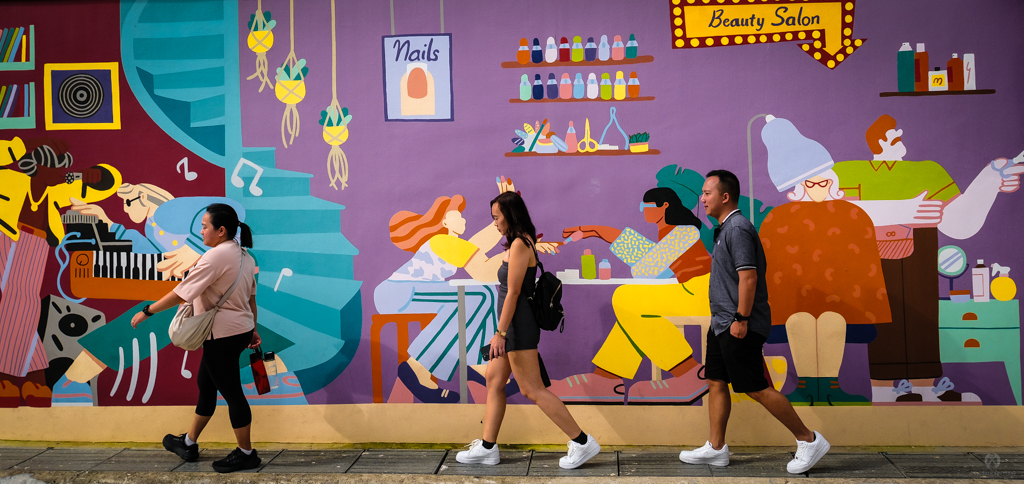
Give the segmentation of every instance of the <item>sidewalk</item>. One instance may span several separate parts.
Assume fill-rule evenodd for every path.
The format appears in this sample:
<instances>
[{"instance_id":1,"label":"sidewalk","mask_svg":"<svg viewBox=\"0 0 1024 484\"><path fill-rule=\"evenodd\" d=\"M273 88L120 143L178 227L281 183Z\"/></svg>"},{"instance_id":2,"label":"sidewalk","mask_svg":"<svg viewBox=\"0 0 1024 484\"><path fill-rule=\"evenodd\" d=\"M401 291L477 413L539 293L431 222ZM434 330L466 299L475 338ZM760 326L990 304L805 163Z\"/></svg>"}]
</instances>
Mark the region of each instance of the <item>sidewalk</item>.
<instances>
[{"instance_id":1,"label":"sidewalk","mask_svg":"<svg viewBox=\"0 0 1024 484\"><path fill-rule=\"evenodd\" d=\"M50 482L73 483L125 482L284 482L467 482L466 476L487 477L486 482L543 482L562 477L601 481L634 482L722 481L765 482L779 478L836 479L851 482L888 482L923 479L929 480L1024 479L1024 448L834 448L808 474L790 475L785 469L794 448L764 447L734 448L729 467L685 465L678 460L678 447L608 447L582 467L569 471L558 468L558 458L565 454L554 446L505 447L498 466L458 464L454 456L461 449L439 445L426 445L421 448L368 448L306 445L268 444L257 446L263 462L258 469L230 474L216 474L210 463L225 456L231 448L221 445L203 448L198 462L189 463L156 446L141 443L130 447L95 444L55 444L0 442L0 484Z\"/></svg>"}]
</instances>

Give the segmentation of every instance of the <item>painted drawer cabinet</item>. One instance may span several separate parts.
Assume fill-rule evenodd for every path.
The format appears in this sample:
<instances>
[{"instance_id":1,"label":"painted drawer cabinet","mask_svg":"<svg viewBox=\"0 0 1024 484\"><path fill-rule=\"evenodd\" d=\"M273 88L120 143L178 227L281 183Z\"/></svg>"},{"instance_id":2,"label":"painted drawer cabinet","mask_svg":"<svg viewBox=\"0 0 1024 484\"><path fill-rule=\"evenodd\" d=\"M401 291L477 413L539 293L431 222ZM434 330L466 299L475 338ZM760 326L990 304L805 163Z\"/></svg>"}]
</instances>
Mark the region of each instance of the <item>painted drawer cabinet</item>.
<instances>
[{"instance_id":1,"label":"painted drawer cabinet","mask_svg":"<svg viewBox=\"0 0 1024 484\"><path fill-rule=\"evenodd\" d=\"M1005 364L1011 388L1018 405L1022 403L1019 300L955 303L947 300L939 300L940 316L939 326L941 361L946 362L1001 362Z\"/></svg>"}]
</instances>

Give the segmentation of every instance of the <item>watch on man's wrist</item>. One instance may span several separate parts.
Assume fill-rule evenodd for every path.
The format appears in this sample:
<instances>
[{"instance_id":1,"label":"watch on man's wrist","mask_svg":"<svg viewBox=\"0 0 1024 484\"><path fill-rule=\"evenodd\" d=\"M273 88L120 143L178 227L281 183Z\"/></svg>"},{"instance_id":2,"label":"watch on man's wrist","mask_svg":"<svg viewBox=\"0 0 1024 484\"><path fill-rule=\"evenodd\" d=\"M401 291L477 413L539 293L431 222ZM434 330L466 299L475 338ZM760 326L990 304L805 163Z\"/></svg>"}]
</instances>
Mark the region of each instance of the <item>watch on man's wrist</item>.
<instances>
[{"instance_id":1,"label":"watch on man's wrist","mask_svg":"<svg viewBox=\"0 0 1024 484\"><path fill-rule=\"evenodd\" d=\"M749 316L744 316L740 313L737 311L734 315L734 320L738 322L745 322L749 320Z\"/></svg>"},{"instance_id":2,"label":"watch on man's wrist","mask_svg":"<svg viewBox=\"0 0 1024 484\"><path fill-rule=\"evenodd\" d=\"M153 315L154 314L149 311L150 305L149 306L148 304L143 307L141 312L147 316L148 317L152 317Z\"/></svg>"}]
</instances>

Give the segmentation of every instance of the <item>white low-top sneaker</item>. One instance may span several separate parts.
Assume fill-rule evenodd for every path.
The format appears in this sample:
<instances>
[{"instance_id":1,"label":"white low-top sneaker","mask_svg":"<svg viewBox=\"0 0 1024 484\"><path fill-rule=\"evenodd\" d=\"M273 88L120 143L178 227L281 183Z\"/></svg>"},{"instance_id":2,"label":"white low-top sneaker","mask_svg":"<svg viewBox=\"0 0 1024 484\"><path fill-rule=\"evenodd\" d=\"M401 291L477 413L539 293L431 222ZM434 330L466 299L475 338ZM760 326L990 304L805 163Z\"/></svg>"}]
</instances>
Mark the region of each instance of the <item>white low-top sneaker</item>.
<instances>
[{"instance_id":1,"label":"white low-top sneaker","mask_svg":"<svg viewBox=\"0 0 1024 484\"><path fill-rule=\"evenodd\" d=\"M724 444L721 450L715 450L709 440L705 445L692 451L683 451L679 453L679 458L682 462L690 464L704 464L718 466L728 466L730 461L728 446Z\"/></svg>"},{"instance_id":2,"label":"white low-top sneaker","mask_svg":"<svg viewBox=\"0 0 1024 484\"><path fill-rule=\"evenodd\" d=\"M797 450L794 459L789 462L787 466L788 472L794 474L804 473L813 467L830 449L830 444L819 432L813 431L815 439L811 442L797 441Z\"/></svg>"},{"instance_id":3,"label":"white low-top sneaker","mask_svg":"<svg viewBox=\"0 0 1024 484\"><path fill-rule=\"evenodd\" d=\"M484 447L482 440L476 439L468 445L469 450L465 451L461 451L456 455L456 459L459 463L468 464L477 464L496 465L500 463L499 450L496 444L489 450Z\"/></svg>"},{"instance_id":4,"label":"white low-top sneaker","mask_svg":"<svg viewBox=\"0 0 1024 484\"><path fill-rule=\"evenodd\" d=\"M587 444L581 445L571 440L568 443L568 452L567 456L561 457L559 461L559 466L563 469L574 469L580 466L599 453L601 448L597 442L592 436L587 434Z\"/></svg>"}]
</instances>

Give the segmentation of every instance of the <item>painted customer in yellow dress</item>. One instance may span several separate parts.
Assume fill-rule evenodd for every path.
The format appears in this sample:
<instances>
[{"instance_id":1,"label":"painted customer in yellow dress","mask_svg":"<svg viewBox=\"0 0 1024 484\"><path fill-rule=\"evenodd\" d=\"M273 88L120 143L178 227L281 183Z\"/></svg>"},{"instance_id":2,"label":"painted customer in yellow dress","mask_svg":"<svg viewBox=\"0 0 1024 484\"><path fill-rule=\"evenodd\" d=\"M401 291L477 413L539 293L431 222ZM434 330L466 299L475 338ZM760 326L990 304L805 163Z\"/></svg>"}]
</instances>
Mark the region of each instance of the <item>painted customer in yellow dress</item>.
<instances>
[{"instance_id":1,"label":"painted customer in yellow dress","mask_svg":"<svg viewBox=\"0 0 1024 484\"><path fill-rule=\"evenodd\" d=\"M708 386L697 375L700 365L692 356L692 349L682 333L666 316L710 316L708 292L710 268L710 257L700 239L701 221L685 206L672 188L652 188L645 193L640 208L646 221L658 227L658 242L651 241L631 228L620 229L603 226L583 226L566 228L563 234L567 238L580 231L583 238L597 237L611 244L610 251L631 267L633 278L676 278L680 284L626 284L616 289L611 300L616 322L593 360L595 372L575 375L552 383L551 391L567 403L585 404L626 402L623 378L633 379L645 355L660 368L669 372L675 377L667 380L635 382L628 391L628 404L691 404L708 392Z\"/></svg>"}]
</instances>

